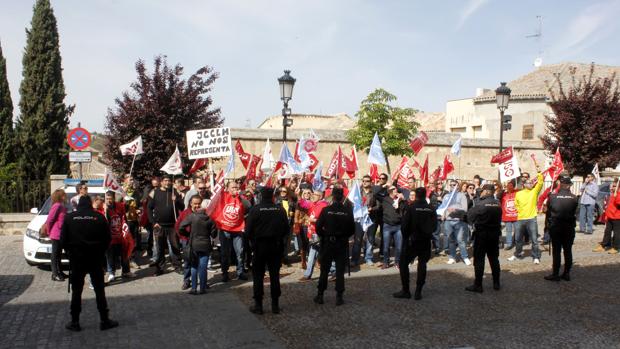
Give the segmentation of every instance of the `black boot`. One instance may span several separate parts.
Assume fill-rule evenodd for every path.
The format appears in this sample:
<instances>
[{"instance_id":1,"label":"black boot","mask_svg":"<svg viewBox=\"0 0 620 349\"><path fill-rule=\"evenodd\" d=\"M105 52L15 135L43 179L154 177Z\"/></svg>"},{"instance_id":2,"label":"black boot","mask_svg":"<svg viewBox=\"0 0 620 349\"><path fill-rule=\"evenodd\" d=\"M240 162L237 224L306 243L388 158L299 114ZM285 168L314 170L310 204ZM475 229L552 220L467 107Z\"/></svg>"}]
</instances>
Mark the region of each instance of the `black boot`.
<instances>
[{"instance_id":1,"label":"black boot","mask_svg":"<svg viewBox=\"0 0 620 349\"><path fill-rule=\"evenodd\" d=\"M422 290L422 286L417 286L414 295L414 299L417 300L423 299L422 298L421 292Z\"/></svg>"},{"instance_id":2,"label":"black boot","mask_svg":"<svg viewBox=\"0 0 620 349\"><path fill-rule=\"evenodd\" d=\"M120 326L118 322L114 320L111 320L108 316L108 312L106 311L101 313L100 314L100 320L101 318L100 326L100 330L102 331L117 327Z\"/></svg>"},{"instance_id":3,"label":"black boot","mask_svg":"<svg viewBox=\"0 0 620 349\"><path fill-rule=\"evenodd\" d=\"M402 290L398 292L393 294L394 299L395 298L404 299L409 299L411 298L411 294L409 290Z\"/></svg>"},{"instance_id":4,"label":"black boot","mask_svg":"<svg viewBox=\"0 0 620 349\"><path fill-rule=\"evenodd\" d=\"M336 306L339 306L344 304L343 294L342 293L338 293L336 299Z\"/></svg>"},{"instance_id":5,"label":"black boot","mask_svg":"<svg viewBox=\"0 0 620 349\"><path fill-rule=\"evenodd\" d=\"M262 300L255 300L254 303L254 305L250 307L250 312L254 313L255 314L262 315L263 313L263 309Z\"/></svg>"},{"instance_id":6,"label":"black boot","mask_svg":"<svg viewBox=\"0 0 620 349\"><path fill-rule=\"evenodd\" d=\"M72 331L77 332L81 331L81 327L79 323L79 315L77 316L72 316L72 320L65 325L65 328L68 330Z\"/></svg>"},{"instance_id":7,"label":"black boot","mask_svg":"<svg viewBox=\"0 0 620 349\"><path fill-rule=\"evenodd\" d=\"M500 290L501 286L500 287L500 282L498 281L494 281L493 284L493 289L496 290Z\"/></svg>"},{"instance_id":8,"label":"black boot","mask_svg":"<svg viewBox=\"0 0 620 349\"><path fill-rule=\"evenodd\" d=\"M570 272L568 271L564 271L564 273L560 276L561 278L562 279L566 281L570 281L571 280L570 277Z\"/></svg>"},{"instance_id":9,"label":"black boot","mask_svg":"<svg viewBox=\"0 0 620 349\"><path fill-rule=\"evenodd\" d=\"M474 284L474 285L469 286L464 289L467 291L478 293L482 293L483 291L483 290L482 286L479 286Z\"/></svg>"},{"instance_id":10,"label":"black boot","mask_svg":"<svg viewBox=\"0 0 620 349\"><path fill-rule=\"evenodd\" d=\"M544 279L550 281L556 281L556 282L561 280L561 278L556 274L550 274L552 275L545 276Z\"/></svg>"},{"instance_id":11,"label":"black boot","mask_svg":"<svg viewBox=\"0 0 620 349\"><path fill-rule=\"evenodd\" d=\"M317 304L324 304L323 294L324 293L320 292L314 297L313 301Z\"/></svg>"},{"instance_id":12,"label":"black boot","mask_svg":"<svg viewBox=\"0 0 620 349\"><path fill-rule=\"evenodd\" d=\"M280 313L279 300L278 298L272 298L271 306L273 315L274 314L278 314Z\"/></svg>"}]
</instances>

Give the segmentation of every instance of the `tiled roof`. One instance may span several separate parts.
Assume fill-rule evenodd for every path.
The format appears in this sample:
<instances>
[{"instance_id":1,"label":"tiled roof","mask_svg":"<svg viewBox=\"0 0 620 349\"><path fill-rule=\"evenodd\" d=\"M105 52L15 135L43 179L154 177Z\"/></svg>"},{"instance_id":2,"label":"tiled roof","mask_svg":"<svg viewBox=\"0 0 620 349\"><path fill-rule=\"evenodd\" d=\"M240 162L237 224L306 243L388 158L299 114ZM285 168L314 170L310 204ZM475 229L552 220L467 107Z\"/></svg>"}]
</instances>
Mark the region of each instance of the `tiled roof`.
<instances>
[{"instance_id":1,"label":"tiled roof","mask_svg":"<svg viewBox=\"0 0 620 349\"><path fill-rule=\"evenodd\" d=\"M591 64L567 62L556 64L544 65L529 73L518 78L508 83L507 86L512 90L510 99L540 99L550 97L549 90L558 91L558 84L555 76L557 73L564 88L572 86L572 77L571 70L575 68L575 78L580 79L589 75L590 68ZM616 76L616 82L620 76L620 67L616 66L595 65L593 78L610 78L615 72ZM496 98L494 89L486 92L481 96L474 98L474 103L495 100Z\"/></svg>"}]
</instances>

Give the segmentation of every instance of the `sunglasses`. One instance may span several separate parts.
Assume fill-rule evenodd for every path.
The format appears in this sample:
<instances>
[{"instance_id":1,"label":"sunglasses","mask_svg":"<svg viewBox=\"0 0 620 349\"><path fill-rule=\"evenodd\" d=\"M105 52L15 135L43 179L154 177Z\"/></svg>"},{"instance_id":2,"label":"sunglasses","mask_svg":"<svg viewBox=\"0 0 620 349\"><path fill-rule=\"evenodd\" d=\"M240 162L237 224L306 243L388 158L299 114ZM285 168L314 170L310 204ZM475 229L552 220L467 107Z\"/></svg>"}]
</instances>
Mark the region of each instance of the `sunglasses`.
<instances>
[{"instance_id":1,"label":"sunglasses","mask_svg":"<svg viewBox=\"0 0 620 349\"><path fill-rule=\"evenodd\" d=\"M199 187L198 190L206 190L206 187Z\"/></svg>"},{"instance_id":2,"label":"sunglasses","mask_svg":"<svg viewBox=\"0 0 620 349\"><path fill-rule=\"evenodd\" d=\"M455 184L450 184L451 187L455 187L457 185Z\"/></svg>"},{"instance_id":3,"label":"sunglasses","mask_svg":"<svg viewBox=\"0 0 620 349\"><path fill-rule=\"evenodd\" d=\"M387 180L387 177L380 177L380 180Z\"/></svg>"}]
</instances>

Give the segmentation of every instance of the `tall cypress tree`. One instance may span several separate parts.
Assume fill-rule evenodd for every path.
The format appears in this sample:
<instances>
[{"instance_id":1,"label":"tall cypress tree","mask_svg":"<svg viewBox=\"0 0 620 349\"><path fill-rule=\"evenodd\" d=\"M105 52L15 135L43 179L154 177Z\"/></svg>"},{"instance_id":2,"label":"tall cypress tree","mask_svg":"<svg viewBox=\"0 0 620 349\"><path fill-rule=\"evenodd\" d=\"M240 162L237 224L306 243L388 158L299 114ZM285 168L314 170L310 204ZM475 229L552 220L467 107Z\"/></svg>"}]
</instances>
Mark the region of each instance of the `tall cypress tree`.
<instances>
[{"instance_id":1,"label":"tall cypress tree","mask_svg":"<svg viewBox=\"0 0 620 349\"><path fill-rule=\"evenodd\" d=\"M68 119L74 107L67 107L64 102L65 94L65 88L62 76L61 57L59 49L59 38L56 19L50 4L49 0L37 0L34 7L30 30L26 29L27 41L23 59L23 78L20 88L21 99L19 105L21 114L17 123L17 139L19 148L18 161L19 167L25 177L31 179L47 179L50 174L57 173L61 174L68 173L68 147L65 140L68 129Z\"/></svg>"},{"instance_id":2,"label":"tall cypress tree","mask_svg":"<svg viewBox=\"0 0 620 349\"><path fill-rule=\"evenodd\" d=\"M9 88L6 70L6 61L2 53L2 49L0 44L0 166L4 166L14 161L14 156L15 152L14 147L13 116L13 106Z\"/></svg>"}]
</instances>

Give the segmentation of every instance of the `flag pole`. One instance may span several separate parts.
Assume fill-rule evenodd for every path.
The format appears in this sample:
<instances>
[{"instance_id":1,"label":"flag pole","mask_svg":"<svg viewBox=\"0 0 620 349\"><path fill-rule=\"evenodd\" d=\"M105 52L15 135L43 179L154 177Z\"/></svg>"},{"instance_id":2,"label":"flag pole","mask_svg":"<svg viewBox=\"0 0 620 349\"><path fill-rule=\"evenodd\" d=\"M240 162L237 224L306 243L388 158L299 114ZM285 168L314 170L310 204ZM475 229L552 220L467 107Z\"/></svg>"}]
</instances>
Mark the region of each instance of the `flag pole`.
<instances>
[{"instance_id":1,"label":"flag pole","mask_svg":"<svg viewBox=\"0 0 620 349\"><path fill-rule=\"evenodd\" d=\"M212 165L211 158L207 158L208 167L209 173L209 180L212 191L214 188L214 177Z\"/></svg>"},{"instance_id":2,"label":"flag pole","mask_svg":"<svg viewBox=\"0 0 620 349\"><path fill-rule=\"evenodd\" d=\"M137 154L135 153L134 153L130 169L129 174L130 178L131 177L133 168L134 166L135 159Z\"/></svg>"}]
</instances>

